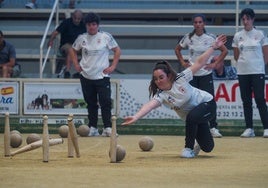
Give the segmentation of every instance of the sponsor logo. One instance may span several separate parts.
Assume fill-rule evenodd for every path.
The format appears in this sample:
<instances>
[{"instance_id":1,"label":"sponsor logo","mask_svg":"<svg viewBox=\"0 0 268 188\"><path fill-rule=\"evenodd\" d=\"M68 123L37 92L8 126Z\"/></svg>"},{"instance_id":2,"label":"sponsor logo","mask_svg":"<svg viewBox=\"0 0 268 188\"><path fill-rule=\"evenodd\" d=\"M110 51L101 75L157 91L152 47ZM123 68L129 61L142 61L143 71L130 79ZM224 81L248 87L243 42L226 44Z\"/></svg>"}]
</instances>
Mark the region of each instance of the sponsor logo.
<instances>
[{"instance_id":1,"label":"sponsor logo","mask_svg":"<svg viewBox=\"0 0 268 188\"><path fill-rule=\"evenodd\" d=\"M12 87L5 87L7 88L2 88L1 91L1 95L7 95L15 93L14 92L14 88Z\"/></svg>"}]
</instances>

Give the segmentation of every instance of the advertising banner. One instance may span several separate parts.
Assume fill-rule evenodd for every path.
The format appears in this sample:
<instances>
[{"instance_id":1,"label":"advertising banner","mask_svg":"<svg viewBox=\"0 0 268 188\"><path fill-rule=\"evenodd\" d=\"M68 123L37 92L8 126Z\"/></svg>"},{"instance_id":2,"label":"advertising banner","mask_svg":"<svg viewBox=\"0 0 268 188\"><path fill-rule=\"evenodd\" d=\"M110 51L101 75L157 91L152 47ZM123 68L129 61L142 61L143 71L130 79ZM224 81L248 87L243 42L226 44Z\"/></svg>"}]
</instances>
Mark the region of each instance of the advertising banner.
<instances>
[{"instance_id":1,"label":"advertising banner","mask_svg":"<svg viewBox=\"0 0 268 188\"><path fill-rule=\"evenodd\" d=\"M0 113L8 112L11 114L18 114L22 111L25 116L30 114L37 115L66 115L70 114L79 115L87 115L87 107L82 94L82 90L79 82L65 83L45 82L47 83L33 82L21 82L22 86L20 86L19 82L0 82ZM144 103L148 102L149 98L149 93L148 88L150 79L146 78L147 79L121 79L117 81L112 81L111 86L112 94L111 98L113 102L112 114L117 115L122 118L136 113ZM237 80L214 80L215 94L215 99L217 103L217 119L244 119L243 108L240 93L239 85ZM179 118L175 112L165 107L159 107L148 114L143 118L160 119L175 119ZM254 95L252 95L253 107L253 119L260 119L259 113L254 99ZM265 86L265 99L268 103L268 79ZM20 96L20 87L22 90L22 96ZM21 102L18 100L22 98Z\"/></svg>"},{"instance_id":2,"label":"advertising banner","mask_svg":"<svg viewBox=\"0 0 268 188\"><path fill-rule=\"evenodd\" d=\"M243 108L240 93L239 85L237 80L216 80L215 82L214 80L215 96L215 100L217 104L217 118L220 119L244 119ZM254 98L253 100L254 118L255 119L259 119L259 116L258 111L256 111Z\"/></svg>"},{"instance_id":3,"label":"advertising banner","mask_svg":"<svg viewBox=\"0 0 268 188\"><path fill-rule=\"evenodd\" d=\"M19 100L18 98L19 94L19 84L16 82L0 82L0 98L1 96L0 103L0 113L4 113L3 114L7 112L10 114L18 114Z\"/></svg>"},{"instance_id":4,"label":"advertising banner","mask_svg":"<svg viewBox=\"0 0 268 188\"><path fill-rule=\"evenodd\" d=\"M217 115L218 119L244 119L243 108L240 93L239 85L237 80L224 80L220 81L214 81L215 93L215 99L217 103ZM254 94L252 94L253 119L257 119L258 120L260 119L259 112L254 99ZM266 79L265 90L265 96L266 104L268 104L268 82Z\"/></svg>"},{"instance_id":5,"label":"advertising banner","mask_svg":"<svg viewBox=\"0 0 268 188\"><path fill-rule=\"evenodd\" d=\"M52 114L56 115L59 114L66 115L70 114L87 115L87 105L84 100L81 87L80 82L75 83L24 83L24 114ZM111 85L112 95L111 97L113 106L112 113L115 114L117 105L117 87L115 82L112 82Z\"/></svg>"}]
</instances>

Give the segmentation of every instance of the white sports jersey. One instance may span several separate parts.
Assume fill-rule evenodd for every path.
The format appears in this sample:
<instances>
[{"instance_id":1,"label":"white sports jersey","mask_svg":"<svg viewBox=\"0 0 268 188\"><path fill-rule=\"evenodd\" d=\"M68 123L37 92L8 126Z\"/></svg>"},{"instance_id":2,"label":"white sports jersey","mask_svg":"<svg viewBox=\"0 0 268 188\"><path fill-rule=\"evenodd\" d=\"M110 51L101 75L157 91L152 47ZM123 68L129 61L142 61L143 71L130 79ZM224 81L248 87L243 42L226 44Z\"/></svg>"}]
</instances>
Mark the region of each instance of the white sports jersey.
<instances>
[{"instance_id":1,"label":"white sports jersey","mask_svg":"<svg viewBox=\"0 0 268 188\"><path fill-rule=\"evenodd\" d=\"M254 28L250 31L242 30L236 33L233 38L232 47L235 47L239 49L239 55L236 68L237 68L237 74L239 75L252 74L265 74L265 64L263 56L262 47L263 46L268 45L268 40L266 36L264 35L263 31Z\"/></svg>"},{"instance_id":2,"label":"white sports jersey","mask_svg":"<svg viewBox=\"0 0 268 188\"><path fill-rule=\"evenodd\" d=\"M73 48L78 51L82 49L82 58L80 62L80 65L83 71L81 73L84 77L90 79L94 80L101 79L108 76L102 72L105 68L109 67L110 63L109 62L109 53L111 49L117 47L118 45L116 41L114 39L109 33L105 32L99 32L95 35L90 35L87 33L78 36L78 37L73 44Z\"/></svg>"},{"instance_id":3,"label":"white sports jersey","mask_svg":"<svg viewBox=\"0 0 268 188\"><path fill-rule=\"evenodd\" d=\"M192 64L195 62L198 57L202 54L209 48L210 48L215 41L216 40L216 36L212 34L205 33L200 36L199 36L195 34L190 39L189 36L190 32L183 37L179 43L182 48L185 49L189 49L189 57L188 61ZM213 71L211 70L206 70L203 68L202 68L193 75L195 76L202 76L210 74ZM212 55L208 60L206 64L210 64L213 57Z\"/></svg>"},{"instance_id":4,"label":"white sports jersey","mask_svg":"<svg viewBox=\"0 0 268 188\"><path fill-rule=\"evenodd\" d=\"M177 75L176 81L173 84L171 89L169 90L158 91L154 97L154 99L167 106L174 110L183 120L185 120L187 115L191 109L192 110L195 107L201 103L211 101L213 98L213 96L207 92L194 87L189 84L189 81L191 81L193 77L192 71L188 68L184 70L184 71Z\"/></svg>"}]
</instances>

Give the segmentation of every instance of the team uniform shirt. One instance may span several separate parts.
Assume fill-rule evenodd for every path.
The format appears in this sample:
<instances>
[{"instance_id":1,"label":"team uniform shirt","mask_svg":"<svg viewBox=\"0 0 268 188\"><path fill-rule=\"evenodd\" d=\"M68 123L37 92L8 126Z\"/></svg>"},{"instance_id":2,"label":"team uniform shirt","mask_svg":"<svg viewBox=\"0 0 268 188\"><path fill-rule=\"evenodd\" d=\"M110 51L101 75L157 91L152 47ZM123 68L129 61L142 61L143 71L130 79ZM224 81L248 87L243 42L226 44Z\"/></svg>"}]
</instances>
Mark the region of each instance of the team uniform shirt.
<instances>
[{"instance_id":1,"label":"team uniform shirt","mask_svg":"<svg viewBox=\"0 0 268 188\"><path fill-rule=\"evenodd\" d=\"M4 42L4 47L0 52L0 64L4 64L8 62L9 62L10 58L12 58L16 59L16 53L15 49L13 45L5 41Z\"/></svg>"},{"instance_id":2,"label":"team uniform shirt","mask_svg":"<svg viewBox=\"0 0 268 188\"><path fill-rule=\"evenodd\" d=\"M118 45L114 38L109 33L101 31L94 35L90 35L87 33L78 36L78 37L73 44L73 48L77 51L82 50L82 58L80 61L80 65L83 71L81 73L85 78L93 80L102 79L105 77L110 76L108 75L103 73L103 70L110 66L109 60L109 56L110 50L118 46Z\"/></svg>"},{"instance_id":3,"label":"team uniform shirt","mask_svg":"<svg viewBox=\"0 0 268 188\"><path fill-rule=\"evenodd\" d=\"M193 108L202 103L211 101L213 98L213 96L207 92L194 87L189 84L189 80L190 82L193 78L193 75L191 70L188 68L182 72L178 74L175 81L172 86L173 87L169 90L161 90L156 93L156 95L154 95L153 99L156 100L162 104L169 107L175 111L183 120L185 120L187 115Z\"/></svg>"},{"instance_id":4,"label":"team uniform shirt","mask_svg":"<svg viewBox=\"0 0 268 188\"><path fill-rule=\"evenodd\" d=\"M75 25L72 20L72 18L67 18L69 19L65 19L56 29L61 35L60 42L60 47L66 43L73 44L73 43L79 35L85 33L86 31L86 27L84 23L82 22L81 21L79 25Z\"/></svg>"},{"instance_id":5,"label":"team uniform shirt","mask_svg":"<svg viewBox=\"0 0 268 188\"><path fill-rule=\"evenodd\" d=\"M268 45L268 40L266 36L264 34L262 30L258 30L254 28L250 31L242 30L236 33L233 38L232 47L235 47L239 49L239 57L237 61L237 75L256 74L265 74L265 64L263 56L262 47L266 45Z\"/></svg>"},{"instance_id":6,"label":"team uniform shirt","mask_svg":"<svg viewBox=\"0 0 268 188\"><path fill-rule=\"evenodd\" d=\"M209 48L210 48L215 41L216 40L216 36L212 34L205 33L200 36L199 36L195 34L191 37L191 40L189 37L190 33L188 33L180 40L179 45L184 49L188 49L189 51L189 60L188 58L189 63L194 64L194 63L198 57L202 54ZM195 76L203 76L212 73L212 70L207 70L203 68L202 68L193 75ZM209 59L208 58L207 64L210 64L213 57L212 55Z\"/></svg>"}]
</instances>

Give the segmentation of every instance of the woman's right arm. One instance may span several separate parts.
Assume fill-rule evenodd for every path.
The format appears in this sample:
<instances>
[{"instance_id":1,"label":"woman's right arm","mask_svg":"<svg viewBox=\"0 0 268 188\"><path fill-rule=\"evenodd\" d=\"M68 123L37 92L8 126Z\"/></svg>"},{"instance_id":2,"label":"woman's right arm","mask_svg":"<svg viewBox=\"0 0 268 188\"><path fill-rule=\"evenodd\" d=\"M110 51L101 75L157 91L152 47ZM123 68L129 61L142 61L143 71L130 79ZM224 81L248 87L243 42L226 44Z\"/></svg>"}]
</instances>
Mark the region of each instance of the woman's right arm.
<instances>
[{"instance_id":1,"label":"woman's right arm","mask_svg":"<svg viewBox=\"0 0 268 188\"><path fill-rule=\"evenodd\" d=\"M128 125L133 123L147 114L152 110L160 106L160 102L155 99L150 100L148 103L147 103L143 105L139 111L133 116L128 116L124 118L124 123L123 121L122 125Z\"/></svg>"}]
</instances>

